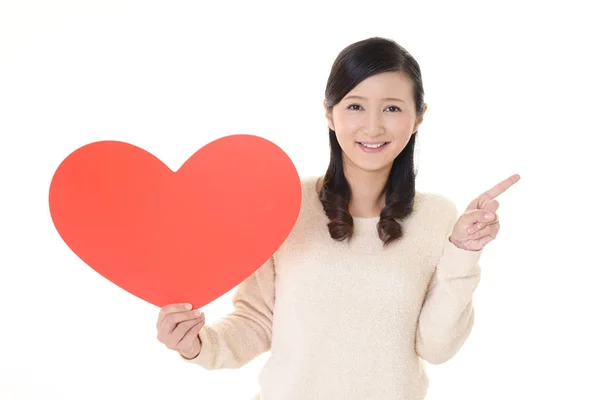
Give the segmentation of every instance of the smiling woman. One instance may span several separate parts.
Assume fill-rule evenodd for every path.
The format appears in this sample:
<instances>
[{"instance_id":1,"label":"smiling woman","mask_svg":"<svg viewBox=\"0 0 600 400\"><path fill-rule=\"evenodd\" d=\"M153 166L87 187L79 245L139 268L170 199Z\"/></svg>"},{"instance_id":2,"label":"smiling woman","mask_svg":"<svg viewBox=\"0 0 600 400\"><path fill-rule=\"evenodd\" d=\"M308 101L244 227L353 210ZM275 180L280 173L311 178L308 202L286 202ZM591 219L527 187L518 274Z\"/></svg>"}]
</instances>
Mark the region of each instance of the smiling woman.
<instances>
[{"instance_id":1,"label":"smiling woman","mask_svg":"<svg viewBox=\"0 0 600 400\"><path fill-rule=\"evenodd\" d=\"M338 130L334 129L332 107L327 107L325 102L330 129L336 133L336 137L345 152L343 143L346 135L348 140L357 138L356 142L362 150L370 153L382 151L390 142L390 137L397 133L402 121L397 114L403 111L396 105L385 105L390 103L394 104L407 103L400 99L387 97L379 100L356 95L347 95L340 103L345 109L353 112L341 112L336 115ZM399 90L402 85L398 85L407 79L399 73L383 73L366 79L355 89L350 92L387 91ZM396 118L384 118L382 122L378 118L385 112ZM367 110L371 109L370 113L365 111L364 104L368 105ZM407 113L403 116L406 121L409 114ZM358 102L346 105L353 100ZM386 122L390 129L385 129ZM360 140L361 136L367 139ZM394 144L399 143L395 139Z\"/></svg>"},{"instance_id":2,"label":"smiling woman","mask_svg":"<svg viewBox=\"0 0 600 400\"><path fill-rule=\"evenodd\" d=\"M268 350L272 353L260 375L260 393L256 398L271 400L342 399L346 400L385 399L424 400L429 385L422 360L438 365L452 358L467 340L474 322L472 296L480 281L479 251L497 235L499 227L495 213L499 204L493 199L517 181L517 177L505 181L477 199L460 219L454 202L441 195L416 191L413 155L416 135L426 109L419 66L409 53L393 41L375 37L347 46L334 62L326 89L324 108L329 127L330 163L324 177L303 178L301 208L298 220L284 243L266 263L240 284L233 297L234 311L220 320L206 325L203 315L176 303L161 309L157 323L160 340L190 362L208 369L239 368Z\"/></svg>"},{"instance_id":3,"label":"smiling woman","mask_svg":"<svg viewBox=\"0 0 600 400\"><path fill-rule=\"evenodd\" d=\"M403 231L400 222L412 212L415 193L414 150L418 127L422 122L427 106L424 102L424 92L419 65L405 49L395 43L379 38L373 38L350 45L341 52L335 61L327 84L324 104L328 123L331 153L329 167L324 177L320 195L325 211L330 220L329 227L332 238L339 240L351 238L353 234L353 215L359 217L381 216L378 229L379 237L387 244L402 237ZM369 180L376 187L383 187L383 192L378 193L375 203L361 207L362 201L352 202L351 198L361 196L361 192L372 193L372 187L350 191L348 180L359 179L366 174L370 176Z\"/></svg>"}]
</instances>

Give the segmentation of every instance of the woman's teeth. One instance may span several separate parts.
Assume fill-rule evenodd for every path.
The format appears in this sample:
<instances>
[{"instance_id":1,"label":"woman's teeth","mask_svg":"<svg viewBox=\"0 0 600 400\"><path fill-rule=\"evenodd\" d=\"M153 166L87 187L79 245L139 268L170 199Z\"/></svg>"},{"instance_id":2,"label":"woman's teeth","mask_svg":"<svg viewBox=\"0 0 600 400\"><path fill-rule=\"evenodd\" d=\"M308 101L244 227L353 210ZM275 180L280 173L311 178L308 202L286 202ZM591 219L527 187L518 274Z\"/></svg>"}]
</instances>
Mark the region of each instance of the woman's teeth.
<instances>
[{"instance_id":1,"label":"woman's teeth","mask_svg":"<svg viewBox=\"0 0 600 400\"><path fill-rule=\"evenodd\" d=\"M361 145L368 148L372 148L373 149L378 148L386 144L388 143L386 143L372 144L368 144L360 142L357 142Z\"/></svg>"}]
</instances>

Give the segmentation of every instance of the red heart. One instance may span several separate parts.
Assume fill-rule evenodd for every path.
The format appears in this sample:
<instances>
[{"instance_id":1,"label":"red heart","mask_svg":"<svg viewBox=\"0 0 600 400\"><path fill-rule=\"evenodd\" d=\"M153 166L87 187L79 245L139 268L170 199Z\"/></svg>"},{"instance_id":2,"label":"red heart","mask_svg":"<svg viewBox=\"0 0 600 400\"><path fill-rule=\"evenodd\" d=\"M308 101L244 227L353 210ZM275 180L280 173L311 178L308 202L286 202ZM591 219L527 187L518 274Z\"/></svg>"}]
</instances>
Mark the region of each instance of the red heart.
<instances>
[{"instance_id":1,"label":"red heart","mask_svg":"<svg viewBox=\"0 0 600 400\"><path fill-rule=\"evenodd\" d=\"M236 286L269 259L288 236L298 217L301 200L300 179L292 162L282 150L271 142L253 135L231 135L212 142L194 153L178 171L174 172L153 155L133 145L116 141L104 141L88 144L74 151L59 165L52 179L49 194L50 213L57 231L68 246L86 263L104 277L128 292L159 307L174 303L189 302L197 308L206 305Z\"/></svg>"}]
</instances>

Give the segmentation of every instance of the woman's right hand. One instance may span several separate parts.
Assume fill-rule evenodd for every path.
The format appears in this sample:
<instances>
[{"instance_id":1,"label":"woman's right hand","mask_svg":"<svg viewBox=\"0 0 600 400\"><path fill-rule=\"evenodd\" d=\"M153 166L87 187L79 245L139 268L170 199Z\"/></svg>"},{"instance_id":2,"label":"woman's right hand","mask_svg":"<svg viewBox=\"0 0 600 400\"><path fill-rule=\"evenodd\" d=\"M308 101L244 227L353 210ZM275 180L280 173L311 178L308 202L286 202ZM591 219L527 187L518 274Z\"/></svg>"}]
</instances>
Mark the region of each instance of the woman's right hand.
<instances>
[{"instance_id":1,"label":"woman's right hand","mask_svg":"<svg viewBox=\"0 0 600 400\"><path fill-rule=\"evenodd\" d=\"M201 348L201 342L199 337L199 333L205 323L205 317L204 313L198 310L191 310L191 305L183 303L168 305L160 309L158 319L156 324L158 340L169 348L176 351L185 358L192 359L196 357L199 353Z\"/></svg>"}]
</instances>

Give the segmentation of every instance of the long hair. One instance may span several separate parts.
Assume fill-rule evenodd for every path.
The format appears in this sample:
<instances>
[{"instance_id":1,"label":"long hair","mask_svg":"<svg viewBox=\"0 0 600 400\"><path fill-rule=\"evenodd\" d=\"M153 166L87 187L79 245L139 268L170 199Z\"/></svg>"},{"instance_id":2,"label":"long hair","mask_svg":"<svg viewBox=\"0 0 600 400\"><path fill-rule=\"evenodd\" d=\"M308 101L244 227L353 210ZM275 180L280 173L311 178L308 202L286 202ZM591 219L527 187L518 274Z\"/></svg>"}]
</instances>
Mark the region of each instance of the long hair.
<instances>
[{"instance_id":1,"label":"long hair","mask_svg":"<svg viewBox=\"0 0 600 400\"><path fill-rule=\"evenodd\" d=\"M330 109L338 103L357 85L368 77L385 72L400 72L405 74L411 79L417 118L423 113L424 101L424 92L420 68L417 62L404 48L394 41L379 37L373 37L352 44L342 50L334 62L327 82L325 94L326 106ZM380 215L380 219L377 226L380 239L387 245L403 236L403 230L400 222L412 213L415 194L415 184L414 151L417 131L411 137L403 151L394 160L385 188L385 205ZM341 148L333 130L329 129L330 153L330 162L324 178L319 197L329 221L328 226L330 235L333 239L341 241L352 238L353 232L353 220L348 208L352 194L344 172Z\"/></svg>"}]
</instances>

